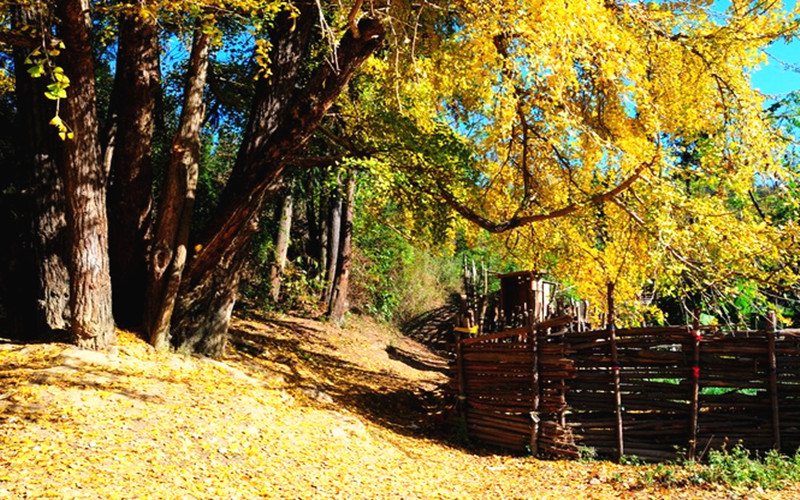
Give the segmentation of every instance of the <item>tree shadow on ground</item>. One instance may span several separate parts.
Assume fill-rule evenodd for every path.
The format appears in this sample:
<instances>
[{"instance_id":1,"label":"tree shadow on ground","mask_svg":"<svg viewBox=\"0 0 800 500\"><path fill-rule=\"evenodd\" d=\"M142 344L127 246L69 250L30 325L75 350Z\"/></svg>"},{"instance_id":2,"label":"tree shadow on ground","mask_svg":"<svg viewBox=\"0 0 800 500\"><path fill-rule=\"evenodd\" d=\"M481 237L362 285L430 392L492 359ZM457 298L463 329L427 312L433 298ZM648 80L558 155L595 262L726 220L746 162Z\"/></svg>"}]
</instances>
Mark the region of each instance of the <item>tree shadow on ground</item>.
<instances>
[{"instance_id":1,"label":"tree shadow on ground","mask_svg":"<svg viewBox=\"0 0 800 500\"><path fill-rule=\"evenodd\" d=\"M408 366L420 371L427 371L438 372L446 375L450 372L446 361L439 357L435 356L426 356L419 353L404 349L401 347L390 345L386 347L386 352L390 359L400 361Z\"/></svg>"},{"instance_id":2,"label":"tree shadow on ground","mask_svg":"<svg viewBox=\"0 0 800 500\"><path fill-rule=\"evenodd\" d=\"M34 330L26 331L24 335L17 329L10 326L5 318L0 318L0 344L38 344L61 343L72 343L72 335L67 330L60 330L44 331Z\"/></svg>"},{"instance_id":3,"label":"tree shadow on ground","mask_svg":"<svg viewBox=\"0 0 800 500\"><path fill-rule=\"evenodd\" d=\"M454 318L458 312L458 294L451 294L447 304L414 317L400 325L400 329L403 334L432 349L442 356L451 357L453 342L454 342L453 331Z\"/></svg>"},{"instance_id":4,"label":"tree shadow on ground","mask_svg":"<svg viewBox=\"0 0 800 500\"><path fill-rule=\"evenodd\" d=\"M293 395L309 406L333 409L342 408L365 417L381 426L403 435L433 439L449 445L457 445L449 430L444 424L448 410L442 386L428 381L410 380L384 370L369 370L331 354L324 353L298 338L281 338L267 334L272 320L268 320L263 333L236 327L231 329L231 344L240 364L246 366L254 377L264 370L281 372ZM404 351L406 362L430 369L429 360L414 360L413 353ZM281 365L277 370L275 364Z\"/></svg>"}]
</instances>

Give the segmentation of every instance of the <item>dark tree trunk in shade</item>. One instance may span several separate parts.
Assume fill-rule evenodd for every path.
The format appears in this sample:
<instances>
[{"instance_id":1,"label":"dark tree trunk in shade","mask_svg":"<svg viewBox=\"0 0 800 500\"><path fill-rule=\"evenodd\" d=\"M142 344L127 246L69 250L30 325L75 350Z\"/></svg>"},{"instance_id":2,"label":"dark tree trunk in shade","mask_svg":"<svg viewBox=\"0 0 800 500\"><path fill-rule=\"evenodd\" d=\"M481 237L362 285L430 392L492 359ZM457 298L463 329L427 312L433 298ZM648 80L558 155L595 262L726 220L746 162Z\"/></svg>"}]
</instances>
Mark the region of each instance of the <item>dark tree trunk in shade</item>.
<instances>
[{"instance_id":1,"label":"dark tree trunk in shade","mask_svg":"<svg viewBox=\"0 0 800 500\"><path fill-rule=\"evenodd\" d=\"M166 181L163 188L152 246L148 260L145 314L145 328L151 344L160 349L170 347L170 325L188 254L189 229L195 200L200 152L200 135L204 114L203 96L207 77L211 36L198 25L194 35L179 127L174 138L171 149Z\"/></svg>"},{"instance_id":2,"label":"dark tree trunk in shade","mask_svg":"<svg viewBox=\"0 0 800 500\"><path fill-rule=\"evenodd\" d=\"M116 71L112 96L108 141L104 157L110 158L110 177L108 197L109 229L109 252L114 300L114 316L120 326L134 328L141 324L144 304L146 276L146 248L151 219L153 173L152 168L152 141L154 126L154 112L160 77L157 26L154 18L123 14L119 20L119 43L116 61ZM137 9L145 4L145 0L133 2Z\"/></svg>"},{"instance_id":3,"label":"dark tree trunk in shade","mask_svg":"<svg viewBox=\"0 0 800 500\"><path fill-rule=\"evenodd\" d=\"M328 245L326 266L325 281L326 286L324 297L324 302L329 304L333 293L335 279L338 266L339 258L343 205L341 176L337 174L336 184L336 188L330 199L330 212L328 216L328 236L327 241Z\"/></svg>"},{"instance_id":4,"label":"dark tree trunk in shade","mask_svg":"<svg viewBox=\"0 0 800 500\"><path fill-rule=\"evenodd\" d=\"M76 344L81 348L106 349L115 343L115 332L112 314L112 297L108 253L108 229L106 205L106 173L101 165L96 108L94 61L90 37L91 29L90 6L88 0L58 0L56 4L56 14L60 20L59 33L67 48L61 60L65 73L70 79L69 98L61 100L61 116L74 134L73 138L62 141L59 168L64 184L69 255L71 328Z\"/></svg>"},{"instance_id":5,"label":"dark tree trunk in shade","mask_svg":"<svg viewBox=\"0 0 800 500\"><path fill-rule=\"evenodd\" d=\"M272 299L276 302L280 296L280 290L289 246L293 212L293 198L290 185L282 201L275 244L271 274L270 290Z\"/></svg>"},{"instance_id":6,"label":"dark tree trunk in shade","mask_svg":"<svg viewBox=\"0 0 800 500\"><path fill-rule=\"evenodd\" d=\"M324 190L320 190L318 216L319 224L319 264L320 270L318 280L324 280L327 278L328 242L329 233L328 226L329 222L327 217L329 200L326 199ZM327 291L327 285L322 289L323 299ZM323 281L325 286L327 282Z\"/></svg>"},{"instance_id":7,"label":"dark tree trunk in shade","mask_svg":"<svg viewBox=\"0 0 800 500\"><path fill-rule=\"evenodd\" d=\"M310 53L309 43L319 15L314 1L297 2L299 15L295 20L282 13L276 20L270 39L274 41L271 52L272 73L281 77L270 82L262 79L257 85L256 93L242 147L218 207L202 234L183 280L172 324L174 343L179 349L217 356L224 352L230 315L236 296L238 273L245 259L257 214L281 177L291 156L303 146L354 72L381 44L384 32L382 25L376 20L365 18L359 22L360 38L355 38L349 30L335 47L338 70L329 64L322 64L305 79L299 73Z\"/></svg>"},{"instance_id":8,"label":"dark tree trunk in shade","mask_svg":"<svg viewBox=\"0 0 800 500\"><path fill-rule=\"evenodd\" d=\"M304 206L308 228L308 239L306 247L306 252L309 257L318 263L322 262L320 259L321 248L320 247L320 226L318 216L318 193L314 186L309 186L309 189ZM314 268L312 277L317 280L321 272L320 267Z\"/></svg>"},{"instance_id":9,"label":"dark tree trunk in shade","mask_svg":"<svg viewBox=\"0 0 800 500\"><path fill-rule=\"evenodd\" d=\"M19 297L19 307L12 305L9 309L21 336L25 338L48 338L52 333L66 331L69 327L69 274L67 269L66 222L63 184L58 172L57 160L60 143L54 128L47 124L55 113L55 103L44 97L47 81L31 78L24 62L30 50L18 48L14 50L17 106L18 156L25 172L24 189L29 195L16 198L24 205L24 219L17 221L20 230L19 239L8 243L16 246L13 265L9 270L17 275L18 290L9 290L9 296ZM15 8L13 22L17 30L25 26L49 25L49 13L42 11L42 6L34 4Z\"/></svg>"},{"instance_id":10,"label":"dark tree trunk in shade","mask_svg":"<svg viewBox=\"0 0 800 500\"><path fill-rule=\"evenodd\" d=\"M354 214L355 188L356 184L355 173L351 172L348 176L344 211L342 219L340 241L339 256L329 310L329 315L334 324L341 324L344 320L347 309L347 297L349 285L349 279L352 257L352 238Z\"/></svg>"}]
</instances>

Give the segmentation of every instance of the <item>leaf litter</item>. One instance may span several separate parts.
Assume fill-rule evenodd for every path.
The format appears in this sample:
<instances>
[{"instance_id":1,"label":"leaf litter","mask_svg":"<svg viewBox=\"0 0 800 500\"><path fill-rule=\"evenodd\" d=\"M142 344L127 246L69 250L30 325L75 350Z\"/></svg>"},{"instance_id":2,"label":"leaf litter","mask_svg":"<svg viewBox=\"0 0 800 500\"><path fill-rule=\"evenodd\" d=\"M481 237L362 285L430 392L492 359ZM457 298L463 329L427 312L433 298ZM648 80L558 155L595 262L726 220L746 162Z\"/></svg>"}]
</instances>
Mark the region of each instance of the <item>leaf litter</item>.
<instances>
[{"instance_id":1,"label":"leaf litter","mask_svg":"<svg viewBox=\"0 0 800 500\"><path fill-rule=\"evenodd\" d=\"M517 457L458 446L442 416L442 399L437 389L445 382L445 361L414 341L368 319L354 317L346 330L308 319L280 316L234 321L231 346L223 360L215 360L157 352L129 332L119 331L119 348L112 354L83 351L64 344L0 345L0 498L144 499L149 498L207 499L294 498L434 499L493 498L512 499L614 498L659 499L800 498L798 484L780 491L734 490L706 485L666 488L659 485L643 487L637 479L641 467L598 461L584 462Z\"/></svg>"}]
</instances>

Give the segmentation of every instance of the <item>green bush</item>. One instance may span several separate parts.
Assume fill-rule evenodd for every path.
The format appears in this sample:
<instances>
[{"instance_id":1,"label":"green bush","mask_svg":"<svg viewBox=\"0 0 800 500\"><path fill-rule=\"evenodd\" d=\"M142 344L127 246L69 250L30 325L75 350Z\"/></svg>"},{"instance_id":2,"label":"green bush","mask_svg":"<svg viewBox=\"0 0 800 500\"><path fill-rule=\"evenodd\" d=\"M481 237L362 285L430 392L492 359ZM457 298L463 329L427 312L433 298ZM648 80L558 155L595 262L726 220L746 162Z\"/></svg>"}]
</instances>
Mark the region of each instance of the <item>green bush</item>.
<instances>
[{"instance_id":1,"label":"green bush","mask_svg":"<svg viewBox=\"0 0 800 500\"><path fill-rule=\"evenodd\" d=\"M769 451L762 457L745 449L740 444L730 450L724 449L710 451L702 463L683 458L673 462L667 462L651 465L646 465L636 457L623 457L622 463L635 467L634 480L624 483L633 488L647 488L655 486L668 487L679 487L691 485L714 484L734 489L748 489L759 488L767 490L779 490L791 483L800 481L800 450L792 456L782 455L776 451ZM623 483L623 476L619 473L614 481Z\"/></svg>"},{"instance_id":2,"label":"green bush","mask_svg":"<svg viewBox=\"0 0 800 500\"><path fill-rule=\"evenodd\" d=\"M770 451L762 458L739 445L730 450L710 451L707 464L699 469L699 477L706 482L722 484L733 487L760 487L766 489L779 489L788 483L800 481L800 450L791 457L779 454L776 450Z\"/></svg>"}]
</instances>

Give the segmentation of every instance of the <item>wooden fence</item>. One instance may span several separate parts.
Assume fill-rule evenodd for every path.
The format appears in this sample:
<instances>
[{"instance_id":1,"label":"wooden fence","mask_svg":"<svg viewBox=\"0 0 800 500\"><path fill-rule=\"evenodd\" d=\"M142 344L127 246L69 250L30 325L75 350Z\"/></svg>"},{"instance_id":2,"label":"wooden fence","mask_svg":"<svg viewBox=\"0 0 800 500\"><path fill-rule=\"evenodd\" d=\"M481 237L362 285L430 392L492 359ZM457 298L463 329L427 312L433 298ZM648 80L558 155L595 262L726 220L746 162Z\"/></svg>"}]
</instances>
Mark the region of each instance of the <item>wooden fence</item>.
<instances>
[{"instance_id":1,"label":"wooden fence","mask_svg":"<svg viewBox=\"0 0 800 500\"><path fill-rule=\"evenodd\" d=\"M602 456L634 455L649 460L671 459L681 452L692 458L701 457L709 450L740 443L750 450L764 451L773 448L789 454L800 448L800 331L769 328L763 331L725 332L711 328L672 327L573 331L571 317L552 319L534 326L457 341L452 387L458 393L462 418L470 439L515 451L574 457L580 456L581 448L592 449Z\"/></svg>"}]
</instances>

